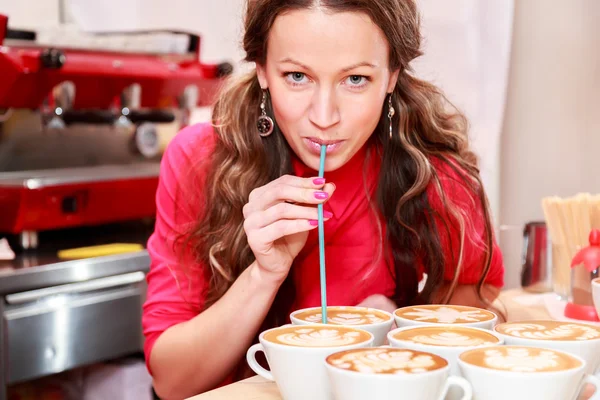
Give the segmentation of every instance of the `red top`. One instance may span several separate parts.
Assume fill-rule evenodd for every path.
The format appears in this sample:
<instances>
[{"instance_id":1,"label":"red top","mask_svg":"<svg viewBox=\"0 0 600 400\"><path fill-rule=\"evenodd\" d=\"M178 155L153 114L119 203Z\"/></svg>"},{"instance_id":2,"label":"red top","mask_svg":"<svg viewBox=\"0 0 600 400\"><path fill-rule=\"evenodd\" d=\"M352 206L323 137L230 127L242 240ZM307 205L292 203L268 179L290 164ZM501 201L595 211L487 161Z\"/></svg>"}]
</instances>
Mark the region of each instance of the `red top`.
<instances>
[{"instance_id":1,"label":"red top","mask_svg":"<svg viewBox=\"0 0 600 400\"><path fill-rule=\"evenodd\" d=\"M155 231L147 243L152 265L147 276L148 285L147 300L144 305L143 327L146 338L145 351L147 361L155 341L167 328L190 319L197 315L202 306L201 290L206 284L201 273L187 274L179 267L183 261L188 270L206 267L198 264L188 255L184 255L184 260L172 250L177 234L183 233L197 221L202 190L187 190L199 186L205 171L198 163L209 158L217 137L209 123L187 127L172 140L162 159L159 184L156 196L157 210ZM366 151L362 150L340 169L325 174L326 181L336 183L336 192L323 207L334 215L325 225L328 305L356 305L371 294L383 294L390 297L394 294L395 282L385 263L385 257L378 257L380 241L377 224L369 208L362 178ZM476 284L480 276L484 256L483 249L484 220L481 205L473 200L454 171L443 163L432 161L436 167L445 194L467 213L462 270L459 277L459 284ZM318 230L311 230L305 247L296 259L292 271L296 288L296 300L292 310L307 307L320 306ZM504 271L501 252L494 241L492 264L487 280L489 284L502 288ZM380 163L372 156L366 179L368 189L372 194L376 186ZM459 250L460 234L454 231L451 245L444 235L440 235L442 248L448 253ZM441 199L431 184L427 193L432 207L445 217ZM296 175L306 177L318 176L295 157L292 164ZM444 278L451 281L455 271L447 267Z\"/></svg>"}]
</instances>

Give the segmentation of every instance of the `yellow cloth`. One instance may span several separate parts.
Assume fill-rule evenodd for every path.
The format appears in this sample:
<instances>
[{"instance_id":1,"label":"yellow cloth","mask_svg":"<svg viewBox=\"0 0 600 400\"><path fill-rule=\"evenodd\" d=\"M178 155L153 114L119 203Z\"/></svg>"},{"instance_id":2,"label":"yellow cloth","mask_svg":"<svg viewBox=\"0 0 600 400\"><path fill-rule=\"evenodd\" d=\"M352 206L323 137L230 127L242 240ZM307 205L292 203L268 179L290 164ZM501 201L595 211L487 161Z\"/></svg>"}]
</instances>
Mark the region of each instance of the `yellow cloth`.
<instances>
[{"instance_id":1,"label":"yellow cloth","mask_svg":"<svg viewBox=\"0 0 600 400\"><path fill-rule=\"evenodd\" d=\"M59 251L57 256L61 259L79 259L96 257L127 253L140 251L145 248L140 244L118 243L112 243L114 244L101 245L69 249Z\"/></svg>"}]
</instances>

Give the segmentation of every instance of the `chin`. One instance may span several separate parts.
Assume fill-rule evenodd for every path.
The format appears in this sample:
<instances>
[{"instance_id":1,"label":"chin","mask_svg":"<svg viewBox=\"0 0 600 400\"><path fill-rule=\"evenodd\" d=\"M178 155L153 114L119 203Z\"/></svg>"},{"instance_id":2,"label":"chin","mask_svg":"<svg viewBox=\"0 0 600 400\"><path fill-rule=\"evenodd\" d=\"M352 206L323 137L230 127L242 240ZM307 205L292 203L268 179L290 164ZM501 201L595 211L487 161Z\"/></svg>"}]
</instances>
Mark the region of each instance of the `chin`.
<instances>
[{"instance_id":1,"label":"chin","mask_svg":"<svg viewBox=\"0 0 600 400\"><path fill-rule=\"evenodd\" d=\"M330 172L335 171L342 167L349 161L350 157L345 154L334 154L336 155L327 156L325 163L325 172ZM317 171L319 170L320 159L311 154L305 155L310 163L306 165Z\"/></svg>"}]
</instances>

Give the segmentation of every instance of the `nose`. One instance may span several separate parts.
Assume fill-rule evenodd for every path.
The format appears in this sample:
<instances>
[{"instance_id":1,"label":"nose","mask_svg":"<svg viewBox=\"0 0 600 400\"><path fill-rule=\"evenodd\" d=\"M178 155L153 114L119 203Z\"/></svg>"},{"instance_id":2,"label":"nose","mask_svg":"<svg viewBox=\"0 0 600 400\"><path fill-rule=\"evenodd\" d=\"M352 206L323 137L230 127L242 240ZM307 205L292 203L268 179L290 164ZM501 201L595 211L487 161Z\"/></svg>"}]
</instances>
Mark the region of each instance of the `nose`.
<instances>
[{"instance_id":1,"label":"nose","mask_svg":"<svg viewBox=\"0 0 600 400\"><path fill-rule=\"evenodd\" d=\"M309 113L309 120L317 127L322 130L325 130L334 126L340 122L340 115L334 91L326 89L322 89L316 91L313 97Z\"/></svg>"}]
</instances>

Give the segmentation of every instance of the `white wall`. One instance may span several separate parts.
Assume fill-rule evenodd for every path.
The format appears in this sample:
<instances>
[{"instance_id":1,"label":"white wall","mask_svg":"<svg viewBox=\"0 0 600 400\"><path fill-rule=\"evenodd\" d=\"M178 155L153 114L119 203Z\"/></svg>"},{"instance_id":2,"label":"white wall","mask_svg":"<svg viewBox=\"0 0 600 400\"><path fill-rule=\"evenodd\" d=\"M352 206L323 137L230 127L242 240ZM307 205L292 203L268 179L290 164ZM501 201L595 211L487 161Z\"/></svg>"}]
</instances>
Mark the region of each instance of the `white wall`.
<instances>
[{"instance_id":1,"label":"white wall","mask_svg":"<svg viewBox=\"0 0 600 400\"><path fill-rule=\"evenodd\" d=\"M500 195L499 186L500 155L498 151L504 110L512 30L513 0L417 0L423 17L424 56L414 61L414 67L419 75L441 87L451 102L464 112L469 121L470 127L469 134L473 148L479 157L482 178L489 198L494 220L498 221Z\"/></svg>"},{"instance_id":2,"label":"white wall","mask_svg":"<svg viewBox=\"0 0 600 400\"><path fill-rule=\"evenodd\" d=\"M55 26L59 21L59 13L58 0L0 0L0 13L8 15L10 19L9 23L24 29L34 29L41 26Z\"/></svg>"},{"instance_id":3,"label":"white wall","mask_svg":"<svg viewBox=\"0 0 600 400\"><path fill-rule=\"evenodd\" d=\"M600 193L600 119L597 115L600 105L600 0L551 1L545 0L517 0L515 10L514 43L504 128L502 140L501 201L501 222L517 228L501 233L501 243L509 270L506 284L516 287L519 283L518 266L520 262L521 235L520 226L530 220L543 220L541 198L549 195L570 196L580 191Z\"/></svg>"}]
</instances>

